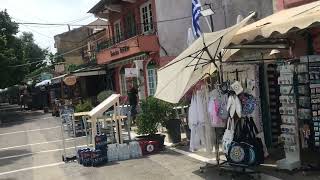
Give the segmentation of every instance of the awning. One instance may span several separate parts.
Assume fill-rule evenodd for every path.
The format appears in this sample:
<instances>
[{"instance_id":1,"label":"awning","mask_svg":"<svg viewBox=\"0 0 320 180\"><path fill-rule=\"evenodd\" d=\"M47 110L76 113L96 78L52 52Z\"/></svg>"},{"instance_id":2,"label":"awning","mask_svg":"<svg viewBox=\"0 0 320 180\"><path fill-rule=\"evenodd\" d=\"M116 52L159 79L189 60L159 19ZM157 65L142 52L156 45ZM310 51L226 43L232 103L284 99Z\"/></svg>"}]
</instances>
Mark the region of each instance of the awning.
<instances>
[{"instance_id":1,"label":"awning","mask_svg":"<svg viewBox=\"0 0 320 180\"><path fill-rule=\"evenodd\" d=\"M88 68L84 68L74 71L71 73L69 74L79 77L91 76L98 75L102 75L106 74L106 70L102 67L86 67Z\"/></svg>"},{"instance_id":2,"label":"awning","mask_svg":"<svg viewBox=\"0 0 320 180\"><path fill-rule=\"evenodd\" d=\"M51 84L51 80L46 80L42 81L36 84L35 87L43 86L50 85Z\"/></svg>"},{"instance_id":3,"label":"awning","mask_svg":"<svg viewBox=\"0 0 320 180\"><path fill-rule=\"evenodd\" d=\"M52 78L51 81L52 84L56 84L61 83L62 79L68 74L63 74L65 75L62 75Z\"/></svg>"},{"instance_id":4,"label":"awning","mask_svg":"<svg viewBox=\"0 0 320 180\"><path fill-rule=\"evenodd\" d=\"M320 23L320 0L315 2L293 8L285 10L280 11L276 13L258 21L246 26L239 30L233 39L231 43L238 44L245 41L251 41L262 37L267 38L275 34L284 34L291 31L308 28L309 27Z\"/></svg>"},{"instance_id":5,"label":"awning","mask_svg":"<svg viewBox=\"0 0 320 180\"><path fill-rule=\"evenodd\" d=\"M151 57L148 54L144 53L141 54L137 55L132 57L119 60L115 60L115 61L110 63L107 65L109 69L110 68L114 68L118 66L124 65L132 63L137 60L145 60Z\"/></svg>"}]
</instances>

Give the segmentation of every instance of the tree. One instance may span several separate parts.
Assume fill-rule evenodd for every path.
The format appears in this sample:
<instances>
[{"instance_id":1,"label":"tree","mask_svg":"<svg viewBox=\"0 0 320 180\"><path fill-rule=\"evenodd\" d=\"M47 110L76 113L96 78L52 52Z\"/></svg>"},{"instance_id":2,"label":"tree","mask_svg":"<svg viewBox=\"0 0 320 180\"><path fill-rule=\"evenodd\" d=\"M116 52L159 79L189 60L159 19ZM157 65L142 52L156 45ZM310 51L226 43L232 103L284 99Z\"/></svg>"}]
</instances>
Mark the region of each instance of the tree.
<instances>
[{"instance_id":1,"label":"tree","mask_svg":"<svg viewBox=\"0 0 320 180\"><path fill-rule=\"evenodd\" d=\"M23 32L21 36L17 37L16 35L18 32L18 25L12 21L9 15L5 9L4 11L0 11L0 88L8 87L19 83L25 78L27 74L38 72L42 68L47 66L45 60L48 54L48 50L40 48L35 42L32 33Z\"/></svg>"},{"instance_id":2,"label":"tree","mask_svg":"<svg viewBox=\"0 0 320 180\"><path fill-rule=\"evenodd\" d=\"M40 48L35 42L33 36L33 34L29 32L23 32L19 39L22 45L23 59L28 63L33 63L28 66L28 73L32 73L34 71L47 65L45 61L44 61L46 58L48 54L48 51L45 49Z\"/></svg>"},{"instance_id":3,"label":"tree","mask_svg":"<svg viewBox=\"0 0 320 180\"><path fill-rule=\"evenodd\" d=\"M19 49L20 51L19 46L17 43L16 38L14 35L16 35L18 31L18 25L15 23L11 21L11 19L6 10L0 12L0 66L0 88L8 87L9 86L13 85L17 82L21 81L23 78L23 74L20 72L25 70L24 68L18 70L15 68L11 66L13 66L17 64L24 63L23 59L19 59Z\"/></svg>"}]
</instances>

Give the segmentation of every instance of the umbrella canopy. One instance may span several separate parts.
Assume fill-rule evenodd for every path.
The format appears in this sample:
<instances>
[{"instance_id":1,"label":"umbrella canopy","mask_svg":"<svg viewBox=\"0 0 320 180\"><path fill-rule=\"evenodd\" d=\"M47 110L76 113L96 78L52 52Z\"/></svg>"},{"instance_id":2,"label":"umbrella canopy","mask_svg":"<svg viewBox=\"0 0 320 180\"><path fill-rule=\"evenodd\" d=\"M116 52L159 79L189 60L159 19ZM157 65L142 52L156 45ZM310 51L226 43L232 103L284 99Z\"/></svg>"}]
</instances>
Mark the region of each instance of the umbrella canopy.
<instances>
[{"instance_id":1,"label":"umbrella canopy","mask_svg":"<svg viewBox=\"0 0 320 180\"><path fill-rule=\"evenodd\" d=\"M229 28L220 31L209 33L205 33L192 44L177 57L165 66L158 70L158 80L157 89L155 97L171 103L178 103L185 93L196 83L201 79L211 74L217 70L217 67L214 62L218 54L224 48L229 45L233 37L237 32L241 28L253 17L255 13L253 13L239 23Z\"/></svg>"}]
</instances>

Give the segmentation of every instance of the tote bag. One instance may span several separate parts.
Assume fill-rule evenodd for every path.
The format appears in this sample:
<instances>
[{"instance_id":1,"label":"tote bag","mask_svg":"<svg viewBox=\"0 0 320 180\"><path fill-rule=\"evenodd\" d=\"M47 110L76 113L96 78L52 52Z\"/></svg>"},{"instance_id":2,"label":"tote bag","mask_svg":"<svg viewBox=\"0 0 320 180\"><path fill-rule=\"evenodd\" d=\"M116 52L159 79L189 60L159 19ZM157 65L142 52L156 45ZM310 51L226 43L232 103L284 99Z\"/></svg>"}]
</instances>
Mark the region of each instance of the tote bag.
<instances>
[{"instance_id":1,"label":"tote bag","mask_svg":"<svg viewBox=\"0 0 320 180\"><path fill-rule=\"evenodd\" d=\"M223 151L226 155L228 152L228 150L230 146L232 141L233 141L234 133L234 120L231 118L229 118L227 123L227 127L224 133L222 140Z\"/></svg>"}]
</instances>

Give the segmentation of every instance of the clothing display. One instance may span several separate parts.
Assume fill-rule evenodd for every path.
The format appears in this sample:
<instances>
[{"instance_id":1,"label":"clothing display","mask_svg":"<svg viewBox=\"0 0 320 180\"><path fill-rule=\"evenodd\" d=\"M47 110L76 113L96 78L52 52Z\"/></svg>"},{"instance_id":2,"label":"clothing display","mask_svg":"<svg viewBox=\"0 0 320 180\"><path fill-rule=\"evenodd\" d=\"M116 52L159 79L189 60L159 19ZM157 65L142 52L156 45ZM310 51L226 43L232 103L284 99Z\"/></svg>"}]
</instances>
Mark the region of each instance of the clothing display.
<instances>
[{"instance_id":1,"label":"clothing display","mask_svg":"<svg viewBox=\"0 0 320 180\"><path fill-rule=\"evenodd\" d=\"M212 128L213 127L225 127L225 121L228 117L228 115L226 107L227 99L227 95L222 94L219 89L215 89L209 93L208 108L209 118L211 121Z\"/></svg>"},{"instance_id":2,"label":"clothing display","mask_svg":"<svg viewBox=\"0 0 320 180\"><path fill-rule=\"evenodd\" d=\"M193 151L205 148L206 144L205 125L205 118L208 119L207 109L206 96L205 88L202 89L197 91L192 98L191 103L189 109L189 123L189 127L191 131L190 146L190 151L194 152Z\"/></svg>"}]
</instances>

